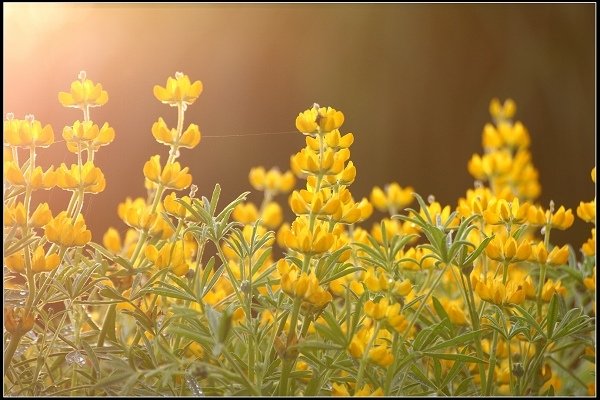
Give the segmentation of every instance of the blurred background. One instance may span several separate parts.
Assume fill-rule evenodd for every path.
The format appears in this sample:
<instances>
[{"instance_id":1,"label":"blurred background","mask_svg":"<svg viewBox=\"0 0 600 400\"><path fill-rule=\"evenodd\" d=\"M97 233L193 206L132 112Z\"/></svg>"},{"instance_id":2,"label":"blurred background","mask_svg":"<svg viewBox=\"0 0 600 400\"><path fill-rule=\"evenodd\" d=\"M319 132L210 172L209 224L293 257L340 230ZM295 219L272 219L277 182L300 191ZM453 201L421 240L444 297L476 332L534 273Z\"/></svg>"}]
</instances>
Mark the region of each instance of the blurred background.
<instances>
[{"instance_id":1,"label":"blurred background","mask_svg":"<svg viewBox=\"0 0 600 400\"><path fill-rule=\"evenodd\" d=\"M85 218L97 242L110 225L123 232L126 226L117 218L117 205L127 197L145 196L142 167L153 153L167 157L167 148L153 141L151 126L161 115L171 127L176 123L176 110L158 102L151 90L179 70L204 83L204 92L186 114L186 123L197 122L204 137L196 150L182 150L181 163L189 167L201 194L209 197L216 182L223 186L222 203L233 200L241 191L252 190L247 178L251 166L289 168L289 157L304 145L304 137L294 129L295 116L315 103L344 111L346 119L342 131L356 134L351 158L359 170L351 190L357 200L369 194L372 187L396 181L403 187L410 185L424 197L433 193L441 203L454 205L474 183L465 166L473 153L482 153L480 132L489 119L488 106L492 97L513 98L517 104L517 117L530 131L534 166L539 170L542 192L539 202L546 207L551 199L575 210L580 200L591 201L596 193L589 172L595 164L595 4L233 4L4 4L4 113L13 112L18 119L31 112L42 124L51 124L59 141L63 127L82 117L78 110L62 108L57 99L58 91L67 91L81 69L108 91L109 103L92 111L91 118L100 125L106 121L117 130L114 143L98 152L95 163L103 169L108 184L104 193L86 196ZM590 235L591 226L577 219L572 229L552 235L555 243L571 242L577 249ZM39 156L41 165L77 162L60 142ZM36 193L35 201L49 201L55 211L67 206L69 194L58 189ZM375 213L368 226L383 214ZM261 200L255 191L249 199ZM279 201L287 209L287 197ZM253 135L276 132L280 135Z\"/></svg>"}]
</instances>

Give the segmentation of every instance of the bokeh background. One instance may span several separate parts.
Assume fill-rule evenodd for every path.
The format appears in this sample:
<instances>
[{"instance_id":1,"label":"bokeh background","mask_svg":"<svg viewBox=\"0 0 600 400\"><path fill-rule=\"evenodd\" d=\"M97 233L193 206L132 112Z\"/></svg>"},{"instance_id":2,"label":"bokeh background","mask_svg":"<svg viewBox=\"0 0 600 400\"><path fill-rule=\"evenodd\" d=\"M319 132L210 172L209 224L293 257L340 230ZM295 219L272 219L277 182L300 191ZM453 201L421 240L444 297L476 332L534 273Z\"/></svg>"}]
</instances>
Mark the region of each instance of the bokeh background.
<instances>
[{"instance_id":1,"label":"bokeh background","mask_svg":"<svg viewBox=\"0 0 600 400\"><path fill-rule=\"evenodd\" d=\"M96 161L106 174L107 188L102 194L86 197L85 217L96 241L110 225L124 231L115 209L127 197L145 196L142 166L154 154L166 155L166 148L153 140L150 128L160 115L173 126L177 112L155 100L151 89L179 70L204 83L204 92L186 114L186 123L197 122L205 138L194 151L182 150L181 164L189 166L200 194L209 196L216 182L223 186L223 201L231 200L243 191L251 189L246 176L252 166L289 168L289 157L304 145L303 135L293 132L296 115L316 102L342 110L347 118L342 131L356 134L351 156L359 172L351 189L357 200L368 195L372 187L396 181L402 186L412 185L423 197L433 193L442 204L454 204L474 183L465 166L473 153L481 153L481 131L488 118L489 99L512 97L518 103L517 117L530 129L534 165L539 169L542 188L541 202L545 207L551 199L575 210L580 200L590 201L596 193L589 173L595 162L595 4L409 4L178 4L4 4L4 113L13 112L18 119L28 113L53 126L58 140L64 126L81 117L80 112L60 106L56 93L67 90L81 69L109 92L109 103L92 111L92 119L100 124L107 121L117 130L115 142L98 153ZM590 234L590 226L577 219L572 229L552 237L558 242L572 242L577 248ZM76 162L60 142L39 156L42 165ZM56 210L67 205L69 194L57 189L36 195L38 201L50 201ZM276 132L280 135L253 135ZM256 192L249 198L259 201Z\"/></svg>"}]
</instances>

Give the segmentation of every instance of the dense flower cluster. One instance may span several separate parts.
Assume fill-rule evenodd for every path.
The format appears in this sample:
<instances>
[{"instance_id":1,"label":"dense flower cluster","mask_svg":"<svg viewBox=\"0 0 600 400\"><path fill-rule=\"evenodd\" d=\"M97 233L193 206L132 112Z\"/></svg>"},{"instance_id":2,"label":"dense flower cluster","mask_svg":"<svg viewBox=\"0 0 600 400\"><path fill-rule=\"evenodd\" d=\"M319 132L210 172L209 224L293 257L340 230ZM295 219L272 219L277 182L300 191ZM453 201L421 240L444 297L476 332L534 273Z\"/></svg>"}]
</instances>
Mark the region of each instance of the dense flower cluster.
<instances>
[{"instance_id":1,"label":"dense flower cluster","mask_svg":"<svg viewBox=\"0 0 600 400\"><path fill-rule=\"evenodd\" d=\"M127 198L116 207L123 229L109 227L99 244L93 241L82 211L87 197L105 190L108 181L95 161L95 153L115 140L115 131L108 123L96 124L90 117L90 109L107 104L108 92L81 72L68 91L57 95L62 106L81 110L84 118L64 127L62 137L76 161L46 168L36 164L37 152L54 144L54 130L28 114L22 121L9 114L4 124L4 175L5 387L11 394L134 395L295 395L318 396L509 395L594 394L595 349L594 334L596 261L595 199L573 208L536 203L541 189L529 149L530 135L522 122L514 121L516 103L494 99L489 106L493 122L485 125L482 135L484 154L472 156L467 169L477 181L455 205L438 203L433 195L424 200L412 188L395 182L373 187L368 198L357 199L349 188L357 178L357 168L350 156L355 134L342 132L344 112L315 104L297 115L295 125L306 145L290 158L289 170L256 166L249 171L249 184L262 195L257 203L247 201L245 192L226 206L219 205L220 185L208 196L197 194L190 169L178 161L181 149L195 149L203 137L197 124L184 125L185 112L201 95L204 85L179 72L152 91L157 100L177 110L177 124L171 128L161 116L148 129L157 142L167 147L168 155L153 154L142 168L147 197ZM553 231L570 229L576 217L595 226L577 254L570 245L554 243ZM48 203L33 203L34 192L58 187L72 195L66 210L53 210ZM373 216L378 218L368 230L363 223ZM287 206L295 217L284 220Z\"/></svg>"}]
</instances>

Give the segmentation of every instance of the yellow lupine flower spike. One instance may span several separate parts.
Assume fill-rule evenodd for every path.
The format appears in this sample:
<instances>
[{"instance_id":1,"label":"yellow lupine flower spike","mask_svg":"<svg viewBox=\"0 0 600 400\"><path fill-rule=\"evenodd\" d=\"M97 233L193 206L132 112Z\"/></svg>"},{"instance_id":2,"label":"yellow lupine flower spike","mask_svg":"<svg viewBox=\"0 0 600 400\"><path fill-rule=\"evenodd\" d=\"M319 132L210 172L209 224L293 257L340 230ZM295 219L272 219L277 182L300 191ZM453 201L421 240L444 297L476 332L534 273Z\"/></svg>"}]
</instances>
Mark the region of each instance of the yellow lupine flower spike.
<instances>
[{"instance_id":1,"label":"yellow lupine flower spike","mask_svg":"<svg viewBox=\"0 0 600 400\"><path fill-rule=\"evenodd\" d=\"M101 84L94 84L94 82L86 78L86 74L85 71L81 71L78 76L78 80L72 82L70 89L70 92L59 92L58 97L59 101L63 106L83 109L86 107L97 107L106 104L108 100L108 93L103 89Z\"/></svg>"},{"instance_id":2,"label":"yellow lupine flower spike","mask_svg":"<svg viewBox=\"0 0 600 400\"><path fill-rule=\"evenodd\" d=\"M155 84L153 91L156 98L163 103L172 106L177 106L178 104L189 105L195 102L203 90L203 86L201 81L191 82L189 76L177 71L174 78L168 77L165 88Z\"/></svg>"},{"instance_id":3,"label":"yellow lupine flower spike","mask_svg":"<svg viewBox=\"0 0 600 400\"><path fill-rule=\"evenodd\" d=\"M47 147L54 143L54 133L52 127L48 124L42 127L40 121L35 121L33 115L27 115L24 120L12 119L12 114L9 114L10 118L4 122L4 139L7 144L11 146L27 148L32 147Z\"/></svg>"}]
</instances>

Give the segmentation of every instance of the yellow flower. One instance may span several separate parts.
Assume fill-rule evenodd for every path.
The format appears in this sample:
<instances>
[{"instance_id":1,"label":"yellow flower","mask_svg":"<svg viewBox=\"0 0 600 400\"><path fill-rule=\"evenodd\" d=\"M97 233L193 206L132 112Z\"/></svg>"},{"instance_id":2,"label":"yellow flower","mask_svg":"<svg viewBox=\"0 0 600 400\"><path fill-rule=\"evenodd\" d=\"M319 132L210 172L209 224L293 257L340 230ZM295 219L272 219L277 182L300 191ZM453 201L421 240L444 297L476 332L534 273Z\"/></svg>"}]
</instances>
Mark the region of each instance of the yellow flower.
<instances>
[{"instance_id":1,"label":"yellow flower","mask_svg":"<svg viewBox=\"0 0 600 400\"><path fill-rule=\"evenodd\" d=\"M291 191L295 184L295 179L291 171L286 171L285 173L281 173L278 168L273 168L267 171L262 167L255 167L250 170L249 176L249 180L252 186L257 190L264 191L268 190L274 195L278 193L287 193Z\"/></svg>"},{"instance_id":2,"label":"yellow flower","mask_svg":"<svg viewBox=\"0 0 600 400\"><path fill-rule=\"evenodd\" d=\"M395 303L395 304L387 308L386 315L387 321L397 332L402 333L406 329L408 325L408 321L401 313L401 306L399 303Z\"/></svg>"},{"instance_id":3,"label":"yellow flower","mask_svg":"<svg viewBox=\"0 0 600 400\"><path fill-rule=\"evenodd\" d=\"M85 72L81 71L79 75L79 80L73 81L71 84L70 92L59 92L58 97L59 101L63 106L83 109L86 107L95 107L104 105L108 100L108 96L107 92L103 90L101 84L94 84L94 82L86 78Z\"/></svg>"},{"instance_id":4,"label":"yellow flower","mask_svg":"<svg viewBox=\"0 0 600 400\"><path fill-rule=\"evenodd\" d=\"M32 271L35 273L44 272L49 272L56 268L59 265L60 261L59 255L57 253L53 253L47 256L46 257L45 251L42 246L38 246L33 252L31 262Z\"/></svg>"},{"instance_id":5,"label":"yellow flower","mask_svg":"<svg viewBox=\"0 0 600 400\"><path fill-rule=\"evenodd\" d=\"M375 346L369 350L369 359L382 367L388 367L393 363L394 357L388 347L384 345L378 345L380 346Z\"/></svg>"},{"instance_id":6,"label":"yellow flower","mask_svg":"<svg viewBox=\"0 0 600 400\"><path fill-rule=\"evenodd\" d=\"M516 103L510 98L505 100L503 104L501 104L499 98L493 98L490 103L489 110L492 117L497 120L505 120L513 118L516 112Z\"/></svg>"},{"instance_id":7,"label":"yellow flower","mask_svg":"<svg viewBox=\"0 0 600 400\"><path fill-rule=\"evenodd\" d=\"M300 113L296 119L296 128L304 134L327 133L339 128L344 123L344 116L342 112L329 107L320 107L315 103L312 108Z\"/></svg>"},{"instance_id":8,"label":"yellow flower","mask_svg":"<svg viewBox=\"0 0 600 400\"><path fill-rule=\"evenodd\" d=\"M332 382L331 396L335 396L338 397L342 396L345 397L349 397L350 395L348 390L345 384L339 383L341 384L339 384L335 382L333 384Z\"/></svg>"},{"instance_id":9,"label":"yellow flower","mask_svg":"<svg viewBox=\"0 0 600 400\"><path fill-rule=\"evenodd\" d=\"M501 306L502 305L521 304L524 302L526 295L526 289L522 282L518 282L513 280L508 280L505 286L502 282L502 277L494 278L491 275L481 281L474 273L471 278L474 283L475 291L482 300Z\"/></svg>"},{"instance_id":10,"label":"yellow flower","mask_svg":"<svg viewBox=\"0 0 600 400\"><path fill-rule=\"evenodd\" d=\"M332 194L330 190L324 189L316 193L307 190L293 191L289 201L290 207L295 214L300 215L312 214L315 215L330 215L335 213L340 206L340 201L336 198L332 198Z\"/></svg>"},{"instance_id":11,"label":"yellow flower","mask_svg":"<svg viewBox=\"0 0 600 400\"><path fill-rule=\"evenodd\" d=\"M490 189L486 187L477 187L479 188L467 190L466 198L460 198L459 200L457 210L460 216L467 217L473 215L482 215L484 210L488 208L488 204L494 197Z\"/></svg>"},{"instance_id":12,"label":"yellow flower","mask_svg":"<svg viewBox=\"0 0 600 400\"><path fill-rule=\"evenodd\" d=\"M79 122L81 121L77 121L71 126L66 126L63 130L63 137L66 141L68 150L75 153L85 150L97 151L102 146L110 144L115 139L115 130L106 123L105 122L101 128L89 121Z\"/></svg>"},{"instance_id":13,"label":"yellow flower","mask_svg":"<svg viewBox=\"0 0 600 400\"><path fill-rule=\"evenodd\" d=\"M391 213L395 213L401 210L408 205L415 199L413 197L414 189L409 186L403 189L398 183L394 182L385 186L385 192L377 186L372 189L370 198L371 202L379 211L383 212L390 211Z\"/></svg>"},{"instance_id":14,"label":"yellow flower","mask_svg":"<svg viewBox=\"0 0 600 400\"><path fill-rule=\"evenodd\" d=\"M591 222L595 223L596 216L595 211L596 203L594 199L590 202L581 202L577 208L576 212L579 217L586 222Z\"/></svg>"},{"instance_id":15,"label":"yellow flower","mask_svg":"<svg viewBox=\"0 0 600 400\"><path fill-rule=\"evenodd\" d=\"M441 298L440 302L447 313L449 318L452 323L456 325L460 325L464 326L469 324L465 313L463 307L461 300L451 300L447 298Z\"/></svg>"},{"instance_id":16,"label":"yellow flower","mask_svg":"<svg viewBox=\"0 0 600 400\"><path fill-rule=\"evenodd\" d=\"M269 202L264 208L261 216L261 220L263 225L271 229L275 229L282 223L283 219L283 211L281 207L278 203L274 202Z\"/></svg>"},{"instance_id":17,"label":"yellow flower","mask_svg":"<svg viewBox=\"0 0 600 400\"><path fill-rule=\"evenodd\" d=\"M482 136L482 143L484 148L489 149L498 149L507 146L516 149L524 149L530 146L530 137L528 131L521 122L517 122L514 124L504 121L498 123L497 128L490 124L486 124Z\"/></svg>"},{"instance_id":18,"label":"yellow flower","mask_svg":"<svg viewBox=\"0 0 600 400\"><path fill-rule=\"evenodd\" d=\"M189 105L195 102L203 90L203 86L200 80L191 83L190 78L186 75L180 72L175 72L175 78L169 76L165 88L158 85L154 85L154 94L157 99L163 103L173 106L177 106L178 104Z\"/></svg>"},{"instance_id":19,"label":"yellow flower","mask_svg":"<svg viewBox=\"0 0 600 400\"><path fill-rule=\"evenodd\" d=\"M146 257L159 269L170 268L170 270L178 276L185 275L189 269L189 267L185 259L184 246L182 241L178 241L176 242L166 243L159 249L153 245L146 246L145 253Z\"/></svg>"},{"instance_id":20,"label":"yellow flower","mask_svg":"<svg viewBox=\"0 0 600 400\"><path fill-rule=\"evenodd\" d=\"M569 255L569 249L567 245L561 247L555 246L547 256L547 263L554 266L563 265L567 263Z\"/></svg>"},{"instance_id":21,"label":"yellow flower","mask_svg":"<svg viewBox=\"0 0 600 400\"><path fill-rule=\"evenodd\" d=\"M4 137L5 143L11 146L27 148L34 147L47 147L54 143L54 133L52 127L48 124L43 127L39 121L34 120L32 115L28 115L25 120L21 120L11 119L4 122Z\"/></svg>"},{"instance_id":22,"label":"yellow flower","mask_svg":"<svg viewBox=\"0 0 600 400\"><path fill-rule=\"evenodd\" d=\"M548 256L548 252L543 242L540 242L536 245L532 246L531 256L530 257L530 261L536 262L540 264L545 264L547 260Z\"/></svg>"},{"instance_id":23,"label":"yellow flower","mask_svg":"<svg viewBox=\"0 0 600 400\"><path fill-rule=\"evenodd\" d=\"M434 224L443 226L447 224L447 228L457 228L460 221L456 214L451 221L450 217L452 214L452 210L450 206L446 206L442 208L439 202L434 202L430 203L427 207L429 215L432 219ZM427 219L427 215L422 208L419 213L422 218Z\"/></svg>"},{"instance_id":24,"label":"yellow flower","mask_svg":"<svg viewBox=\"0 0 600 400\"><path fill-rule=\"evenodd\" d=\"M333 234L329 233L326 225L318 221L315 222L312 233L309 229L308 221L306 218L298 217L292 224L291 229L286 232L284 239L285 245L289 248L304 254L320 254L329 250L334 242L334 238Z\"/></svg>"},{"instance_id":25,"label":"yellow flower","mask_svg":"<svg viewBox=\"0 0 600 400\"><path fill-rule=\"evenodd\" d=\"M389 302L387 298L382 298L377 304L371 300L367 301L364 306L364 311L366 315L376 320L380 320L386 317L387 310L389 305Z\"/></svg>"},{"instance_id":26,"label":"yellow flower","mask_svg":"<svg viewBox=\"0 0 600 400\"><path fill-rule=\"evenodd\" d=\"M486 154L482 157L476 154L474 154L468 164L468 170L471 175L477 179L484 180L507 174L512 169L513 159L508 151L496 151L491 153Z\"/></svg>"},{"instance_id":27,"label":"yellow flower","mask_svg":"<svg viewBox=\"0 0 600 400\"><path fill-rule=\"evenodd\" d=\"M596 230L594 227L591 232L592 233L592 237L586 241L587 242L582 245L582 250L585 255L588 256L594 256L596 253L595 249L596 241Z\"/></svg>"},{"instance_id":28,"label":"yellow flower","mask_svg":"<svg viewBox=\"0 0 600 400\"><path fill-rule=\"evenodd\" d=\"M152 182L157 184L161 184L165 187L170 189L181 190L189 187L192 181L192 176L186 172L190 169L187 167L181 169L179 162L177 162L165 165L164 170L160 164L160 155L151 156L151 159L145 163L143 170L145 177Z\"/></svg>"},{"instance_id":29,"label":"yellow flower","mask_svg":"<svg viewBox=\"0 0 600 400\"><path fill-rule=\"evenodd\" d=\"M583 282L586 288L591 291L595 291L596 285L596 267L594 266L592 271L592 275L584 278Z\"/></svg>"},{"instance_id":30,"label":"yellow flower","mask_svg":"<svg viewBox=\"0 0 600 400\"><path fill-rule=\"evenodd\" d=\"M50 209L48 203L40 203L34 211L31 216L30 221L31 226L38 228L40 228L47 224L52 218L52 214Z\"/></svg>"},{"instance_id":31,"label":"yellow flower","mask_svg":"<svg viewBox=\"0 0 600 400\"><path fill-rule=\"evenodd\" d=\"M533 225L541 226L546 224L546 214L542 208L543 207L537 206L533 206L533 205L529 207L527 214L527 219L530 224Z\"/></svg>"},{"instance_id":32,"label":"yellow flower","mask_svg":"<svg viewBox=\"0 0 600 400\"><path fill-rule=\"evenodd\" d=\"M15 186L26 186L29 184L33 190L37 190L42 189L46 190L50 189L56 185L56 174L53 167L51 167L45 172L39 166L25 176L14 161L9 161L4 164L6 171L6 180L11 184Z\"/></svg>"},{"instance_id":33,"label":"yellow flower","mask_svg":"<svg viewBox=\"0 0 600 400\"><path fill-rule=\"evenodd\" d=\"M566 293L566 288L562 286L561 281L554 282L551 278L547 280L542 289L542 293L541 297L544 302L549 302L554 293L559 294L557 295L564 296Z\"/></svg>"},{"instance_id":34,"label":"yellow flower","mask_svg":"<svg viewBox=\"0 0 600 400\"><path fill-rule=\"evenodd\" d=\"M354 396L358 396L379 397L383 397L384 393L382 388L378 388L374 391L369 384L365 384L359 391L358 389L354 395Z\"/></svg>"},{"instance_id":35,"label":"yellow flower","mask_svg":"<svg viewBox=\"0 0 600 400\"><path fill-rule=\"evenodd\" d=\"M487 246L485 250L487 255L492 259L497 261L514 262L527 260L530 256L531 252L531 246L528 241L525 240L518 244L513 237L509 237L506 239L501 238L500 236L496 236Z\"/></svg>"},{"instance_id":36,"label":"yellow flower","mask_svg":"<svg viewBox=\"0 0 600 400\"><path fill-rule=\"evenodd\" d=\"M555 214L551 215L550 221L553 228L563 230L568 229L572 225L574 221L574 217L571 209L565 210L564 206L561 206ZM550 211L547 211L547 214L550 215Z\"/></svg>"},{"instance_id":37,"label":"yellow flower","mask_svg":"<svg viewBox=\"0 0 600 400\"><path fill-rule=\"evenodd\" d=\"M46 238L51 242L64 247L80 247L86 245L91 239L91 233L86 227L83 215L79 214L75 220L75 221L67 216L67 214L64 210L44 226L45 234Z\"/></svg>"},{"instance_id":38,"label":"yellow flower","mask_svg":"<svg viewBox=\"0 0 600 400\"><path fill-rule=\"evenodd\" d=\"M349 150L345 149L335 152L331 149L327 149L323 152L322 156L318 153L308 148L304 148L291 158L291 165L293 169L305 174L314 175L322 174L325 175L336 175L340 173L344 170L344 162L349 158Z\"/></svg>"},{"instance_id":39,"label":"yellow flower","mask_svg":"<svg viewBox=\"0 0 600 400\"><path fill-rule=\"evenodd\" d=\"M25 312L23 308L19 308L15 309L11 307L4 307L4 326L7 332L12 334L21 336L25 334L30 331L33 327L35 322L35 317L31 312L26 315L24 315Z\"/></svg>"},{"instance_id":40,"label":"yellow flower","mask_svg":"<svg viewBox=\"0 0 600 400\"><path fill-rule=\"evenodd\" d=\"M57 180L57 184L60 188L71 191L75 191L82 190L87 193L91 193L96 194L102 192L106 186L104 175L99 167L94 166L93 162L89 161L81 166L73 163L69 169L64 163L56 170Z\"/></svg>"},{"instance_id":41,"label":"yellow flower","mask_svg":"<svg viewBox=\"0 0 600 400\"><path fill-rule=\"evenodd\" d=\"M177 129L169 129L162 117L152 125L152 133L155 139L160 143L167 145L178 145L176 146L192 149L201 141L201 134L197 124L190 124L188 128L179 137Z\"/></svg>"},{"instance_id":42,"label":"yellow flower","mask_svg":"<svg viewBox=\"0 0 600 400\"><path fill-rule=\"evenodd\" d=\"M522 224L527 220L528 212L530 205L528 202L520 203L518 198L515 197L511 203L503 199L496 200L492 200L489 204L488 208L483 212L483 216L486 223L494 225L509 223L514 224Z\"/></svg>"},{"instance_id":43,"label":"yellow flower","mask_svg":"<svg viewBox=\"0 0 600 400\"><path fill-rule=\"evenodd\" d=\"M188 220L195 220L195 218L189 210L183 205L179 204L176 200L178 199L175 193L175 191L164 197L163 204L164 208L166 212L178 218L182 218ZM179 199L191 206L192 202L191 198L188 196L184 196Z\"/></svg>"},{"instance_id":44,"label":"yellow flower","mask_svg":"<svg viewBox=\"0 0 600 400\"><path fill-rule=\"evenodd\" d=\"M326 134L324 137L325 143L328 147L336 149L345 148L349 148L354 141L354 137L352 133L348 133L342 136L338 129L334 129ZM315 139L313 138L307 137L307 139ZM318 146L318 140L317 143Z\"/></svg>"},{"instance_id":45,"label":"yellow flower","mask_svg":"<svg viewBox=\"0 0 600 400\"><path fill-rule=\"evenodd\" d=\"M120 253L122 249L121 242L120 233L114 228L110 227L106 232L103 237L103 243L104 247L113 253L116 254Z\"/></svg>"},{"instance_id":46,"label":"yellow flower","mask_svg":"<svg viewBox=\"0 0 600 400\"><path fill-rule=\"evenodd\" d=\"M246 203L239 203L234 209L232 213L232 218L236 221L241 223L245 225L255 222L258 218L258 211L256 207L253 203L248 202Z\"/></svg>"},{"instance_id":47,"label":"yellow flower","mask_svg":"<svg viewBox=\"0 0 600 400\"><path fill-rule=\"evenodd\" d=\"M25 208L23 202L19 202L12 206L5 206L3 216L4 214L4 226L25 226L27 223L27 217Z\"/></svg>"}]
</instances>

